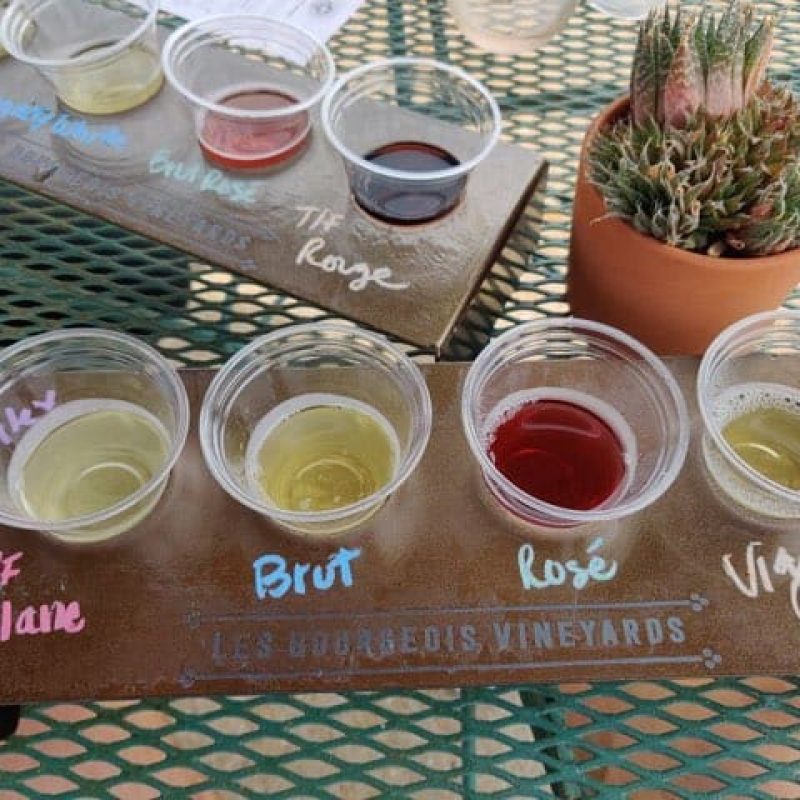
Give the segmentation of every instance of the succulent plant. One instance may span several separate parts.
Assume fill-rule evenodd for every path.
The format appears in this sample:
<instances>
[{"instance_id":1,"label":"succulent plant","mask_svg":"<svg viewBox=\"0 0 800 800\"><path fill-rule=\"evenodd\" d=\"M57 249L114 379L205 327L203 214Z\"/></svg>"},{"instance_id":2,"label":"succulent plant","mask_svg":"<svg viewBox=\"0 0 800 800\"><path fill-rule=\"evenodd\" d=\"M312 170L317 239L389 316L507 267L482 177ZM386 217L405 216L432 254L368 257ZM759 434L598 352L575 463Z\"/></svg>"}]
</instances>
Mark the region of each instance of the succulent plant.
<instances>
[{"instance_id":1,"label":"succulent plant","mask_svg":"<svg viewBox=\"0 0 800 800\"><path fill-rule=\"evenodd\" d=\"M666 7L653 13L641 24L631 78L631 106L629 115L601 131L590 146L590 178L603 194L609 215L624 218L641 231L671 245L716 255L765 255L800 246L800 102L787 88L774 86L764 78L774 33L774 19L755 20L752 7L733 0L719 17L705 9L696 15Z\"/></svg>"},{"instance_id":2,"label":"succulent plant","mask_svg":"<svg viewBox=\"0 0 800 800\"><path fill-rule=\"evenodd\" d=\"M762 82L771 50L774 33L774 19L768 16L755 25L752 7L733 0L719 19L705 8L698 14L686 13L679 6L673 14L668 7L651 13L640 27L631 76L631 107L634 120L641 124L653 117L659 124L681 127L702 107L712 116L729 116L744 107Z\"/></svg>"}]
</instances>

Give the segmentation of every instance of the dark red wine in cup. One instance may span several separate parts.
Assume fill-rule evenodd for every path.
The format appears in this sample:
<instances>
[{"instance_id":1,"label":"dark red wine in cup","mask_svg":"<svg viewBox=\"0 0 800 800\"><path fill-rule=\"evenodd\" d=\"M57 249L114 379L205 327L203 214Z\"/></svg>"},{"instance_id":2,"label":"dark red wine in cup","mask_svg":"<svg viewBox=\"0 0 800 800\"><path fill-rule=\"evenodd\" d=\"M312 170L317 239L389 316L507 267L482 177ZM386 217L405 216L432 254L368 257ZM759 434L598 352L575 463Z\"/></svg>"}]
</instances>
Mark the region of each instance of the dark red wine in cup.
<instances>
[{"instance_id":1,"label":"dark red wine in cup","mask_svg":"<svg viewBox=\"0 0 800 800\"><path fill-rule=\"evenodd\" d=\"M441 219L460 202L468 176L463 175L430 184L421 182L417 185L390 177L356 171L352 187L355 200L365 211L383 221L394 224L413 224ZM378 166L408 172L422 173L439 171L459 166L459 160L442 148L424 142L408 141L399 141L384 145L366 154L364 159Z\"/></svg>"},{"instance_id":2,"label":"dark red wine in cup","mask_svg":"<svg viewBox=\"0 0 800 800\"><path fill-rule=\"evenodd\" d=\"M556 506L573 510L590 510L602 504L616 492L626 475L625 447L612 427L597 414L580 405L561 400L542 398L523 403L506 413L490 435L489 454L498 470L519 489L531 496Z\"/></svg>"}]
</instances>

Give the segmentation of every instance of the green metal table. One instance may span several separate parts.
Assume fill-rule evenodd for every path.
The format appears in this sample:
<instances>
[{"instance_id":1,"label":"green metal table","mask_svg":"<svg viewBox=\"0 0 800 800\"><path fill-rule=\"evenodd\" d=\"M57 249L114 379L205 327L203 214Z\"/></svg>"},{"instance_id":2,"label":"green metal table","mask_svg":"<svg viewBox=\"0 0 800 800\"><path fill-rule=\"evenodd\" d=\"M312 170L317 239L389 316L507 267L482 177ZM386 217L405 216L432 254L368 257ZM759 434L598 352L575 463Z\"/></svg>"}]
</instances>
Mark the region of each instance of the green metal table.
<instances>
[{"instance_id":1,"label":"green metal table","mask_svg":"<svg viewBox=\"0 0 800 800\"><path fill-rule=\"evenodd\" d=\"M183 797L224 800L268 796L288 798L547 798L800 797L800 677L611 683L484 689L206 698L26 707L17 734L0 747L0 800L54 796L124 800ZM0 346L54 327L105 325L145 338L180 365L218 365L252 337L282 325L324 316L319 310L214 267L190 262L184 254L0 181ZM575 167L583 132L596 111L624 90L636 29L581 6L562 35L527 58L488 55L465 42L453 25L443 1L370 0L332 42L342 71L370 58L407 54L431 56L463 67L490 86L503 108L506 139L539 150L551 163L541 239L534 254L532 241L518 238L505 249L455 339L451 356L473 356L481 336L542 315L565 314L564 278ZM800 85L800 4L795 0L761 1L783 15L772 77ZM800 309L800 292L787 301Z\"/></svg>"}]
</instances>

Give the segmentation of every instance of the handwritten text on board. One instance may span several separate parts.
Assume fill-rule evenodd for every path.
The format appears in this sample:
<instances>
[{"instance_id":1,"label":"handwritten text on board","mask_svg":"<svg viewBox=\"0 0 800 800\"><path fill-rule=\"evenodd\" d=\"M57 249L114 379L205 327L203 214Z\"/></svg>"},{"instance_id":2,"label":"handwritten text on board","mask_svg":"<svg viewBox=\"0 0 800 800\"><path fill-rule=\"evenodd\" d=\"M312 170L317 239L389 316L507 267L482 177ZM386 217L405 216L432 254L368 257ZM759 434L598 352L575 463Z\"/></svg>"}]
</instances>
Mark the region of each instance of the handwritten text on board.
<instances>
[{"instance_id":1,"label":"handwritten text on board","mask_svg":"<svg viewBox=\"0 0 800 800\"><path fill-rule=\"evenodd\" d=\"M149 163L149 171L151 175L159 175L177 182L194 186L201 191L208 192L228 199L236 205L252 205L257 200L257 184L250 182L232 179L224 175L220 170L207 168L200 164L186 164L173 159L169 150L164 148L154 154Z\"/></svg>"},{"instance_id":2,"label":"handwritten text on board","mask_svg":"<svg viewBox=\"0 0 800 800\"><path fill-rule=\"evenodd\" d=\"M303 245L294 261L297 266L306 266L318 269L323 272L336 274L349 279L346 285L350 291L361 292L371 285L390 291L403 291L410 287L410 283L394 281L391 268L384 266L374 268L364 262L348 263L344 257L326 252L327 242L322 236L314 236ZM310 206L299 206L295 209L300 215L296 227L313 232L320 229L327 232L340 225L343 217L329 209Z\"/></svg>"},{"instance_id":3,"label":"handwritten text on board","mask_svg":"<svg viewBox=\"0 0 800 800\"><path fill-rule=\"evenodd\" d=\"M34 103L17 101L11 98L0 96L0 119L14 119L27 123L30 131L37 131L46 128L54 135L64 139L71 140L83 145L101 144L115 150L123 150L128 144L128 138L117 125L90 125L85 120L73 117L67 113L58 113L44 106Z\"/></svg>"},{"instance_id":4,"label":"handwritten text on board","mask_svg":"<svg viewBox=\"0 0 800 800\"><path fill-rule=\"evenodd\" d=\"M757 554L758 548L762 547L762 542L757 541L748 543L745 553L744 574L739 572L733 561L733 554L725 554L722 559L723 571L741 593L751 599L758 599L762 590L767 593L774 593L775 589L773 581L774 577L790 576L789 592L792 609L796 617L800 620L800 557L792 555L782 546L778 547L773 558L769 559L762 554Z\"/></svg>"},{"instance_id":5,"label":"handwritten text on board","mask_svg":"<svg viewBox=\"0 0 800 800\"><path fill-rule=\"evenodd\" d=\"M56 401L56 394L54 390L48 390L42 400L33 400L30 406L22 408L6 407L3 412L3 420L0 424L0 443L7 446L12 444L16 435L20 432L35 425L41 418L54 408Z\"/></svg>"},{"instance_id":6,"label":"handwritten text on board","mask_svg":"<svg viewBox=\"0 0 800 800\"><path fill-rule=\"evenodd\" d=\"M231 219L219 221L213 210L207 209L200 203L175 203L173 197L154 186L130 186L115 179L92 174L73 165L61 164L53 160L48 149L36 143L16 141L11 149L10 156L19 165L35 169L37 174L56 175L52 179L64 186L69 192L81 198L110 207L117 206L126 213L132 213L137 217L168 226L183 237L187 244L202 246L236 259L239 268L249 271L258 266L249 252L255 241L251 230ZM261 223L258 228L258 240L275 241L278 236Z\"/></svg>"},{"instance_id":7,"label":"handwritten text on board","mask_svg":"<svg viewBox=\"0 0 800 800\"><path fill-rule=\"evenodd\" d=\"M4 599L0 604L0 644L7 642L14 636L32 636L59 632L71 635L79 633L85 628L86 622L81 611L80 603L76 601L61 601L16 607L12 600ZM20 561L24 558L22 552L7 554L0 551L0 586L4 591L10 583L21 575Z\"/></svg>"},{"instance_id":8,"label":"handwritten text on board","mask_svg":"<svg viewBox=\"0 0 800 800\"><path fill-rule=\"evenodd\" d=\"M305 595L309 587L319 591L327 591L339 583L346 589L353 585L352 563L361 555L360 548L350 549L342 547L337 553L331 555L324 565L299 562L290 567L282 556L274 554L265 555L257 559L253 565L255 576L255 591L259 600L271 599L280 599L290 592L299 595Z\"/></svg>"},{"instance_id":9,"label":"handwritten text on board","mask_svg":"<svg viewBox=\"0 0 800 800\"><path fill-rule=\"evenodd\" d=\"M596 552L605 544L603 538L596 538L586 549L587 555L591 556L586 564L582 564L576 559L570 559L564 562L547 558L543 563L540 577L536 575L536 554L533 544L527 543L521 546L518 553L518 565L523 588L527 590L536 589L545 589L571 583L574 589L583 590L591 581L604 582L612 580L617 573L618 565L616 561L608 562Z\"/></svg>"}]
</instances>

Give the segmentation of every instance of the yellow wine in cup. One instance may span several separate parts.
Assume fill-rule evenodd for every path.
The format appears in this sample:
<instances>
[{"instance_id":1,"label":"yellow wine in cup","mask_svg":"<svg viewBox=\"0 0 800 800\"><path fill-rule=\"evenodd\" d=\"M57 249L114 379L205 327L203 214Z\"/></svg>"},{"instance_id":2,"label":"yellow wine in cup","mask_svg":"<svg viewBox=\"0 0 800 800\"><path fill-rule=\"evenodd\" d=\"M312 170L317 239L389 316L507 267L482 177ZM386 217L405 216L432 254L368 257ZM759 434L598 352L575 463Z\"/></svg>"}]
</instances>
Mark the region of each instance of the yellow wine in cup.
<instances>
[{"instance_id":1,"label":"yellow wine in cup","mask_svg":"<svg viewBox=\"0 0 800 800\"><path fill-rule=\"evenodd\" d=\"M331 510L354 504L380 490L393 478L398 460L399 444L391 424L375 409L352 398L329 394L307 394L295 397L272 410L258 425L251 436L246 457L248 480L264 497L283 510L315 512Z\"/></svg>"},{"instance_id":2,"label":"yellow wine in cup","mask_svg":"<svg viewBox=\"0 0 800 800\"><path fill-rule=\"evenodd\" d=\"M104 115L124 112L142 105L158 93L163 83L163 76L157 54L142 46L137 46L124 51L106 61L82 70L71 68L65 69L56 74L55 80L57 93L64 104L81 113ZM94 52L99 54L113 42L102 45L95 45L75 55L84 55Z\"/></svg>"},{"instance_id":3,"label":"yellow wine in cup","mask_svg":"<svg viewBox=\"0 0 800 800\"><path fill-rule=\"evenodd\" d=\"M768 479L790 490L800 490L800 392L776 384L749 384L730 388L718 400L717 415L722 418L722 436L738 456L753 469Z\"/></svg>"},{"instance_id":4,"label":"yellow wine in cup","mask_svg":"<svg viewBox=\"0 0 800 800\"><path fill-rule=\"evenodd\" d=\"M58 406L24 435L15 448L8 470L9 491L18 506L33 518L50 522L58 522L103 511L125 500L143 487L162 470L169 453L169 435L156 417L132 403L116 400L86 400L74 401ZM134 525L150 511L160 497L156 494L145 504L138 504L113 524Z\"/></svg>"}]
</instances>

